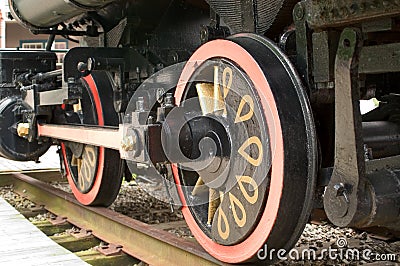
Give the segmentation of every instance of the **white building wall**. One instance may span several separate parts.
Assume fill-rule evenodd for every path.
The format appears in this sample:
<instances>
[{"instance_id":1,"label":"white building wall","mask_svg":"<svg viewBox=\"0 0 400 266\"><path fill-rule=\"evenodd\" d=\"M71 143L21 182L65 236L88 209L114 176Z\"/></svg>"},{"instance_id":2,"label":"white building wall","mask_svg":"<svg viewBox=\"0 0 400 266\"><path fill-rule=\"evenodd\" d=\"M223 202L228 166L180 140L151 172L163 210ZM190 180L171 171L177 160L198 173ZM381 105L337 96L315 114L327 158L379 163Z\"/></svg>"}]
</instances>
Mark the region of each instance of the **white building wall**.
<instances>
[{"instance_id":1,"label":"white building wall","mask_svg":"<svg viewBox=\"0 0 400 266\"><path fill-rule=\"evenodd\" d=\"M0 0L0 9L1 13L0 26L0 48L6 48L6 25L7 15L9 11L8 5L8 1L6 0Z\"/></svg>"}]
</instances>

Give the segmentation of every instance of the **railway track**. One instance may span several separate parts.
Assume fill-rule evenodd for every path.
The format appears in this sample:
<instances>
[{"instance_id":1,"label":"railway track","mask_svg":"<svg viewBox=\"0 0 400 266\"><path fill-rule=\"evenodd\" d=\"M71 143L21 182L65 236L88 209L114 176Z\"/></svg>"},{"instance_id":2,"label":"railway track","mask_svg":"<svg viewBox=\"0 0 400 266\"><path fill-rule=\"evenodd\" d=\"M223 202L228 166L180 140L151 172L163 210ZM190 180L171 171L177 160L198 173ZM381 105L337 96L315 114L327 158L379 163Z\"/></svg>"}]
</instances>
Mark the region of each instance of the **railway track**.
<instances>
[{"instance_id":1,"label":"railway track","mask_svg":"<svg viewBox=\"0 0 400 266\"><path fill-rule=\"evenodd\" d=\"M89 207L79 204L72 195L56 188L44 182L30 176L20 173L10 174L11 178L3 179L0 185L12 185L14 192L32 201L39 206L43 205L46 210L59 217L60 223L67 222L79 228L84 232L89 232L95 237L107 243L142 262L152 265L222 265L222 263L214 259L203 250L200 245L193 241L176 236L163 230L161 225L156 226L148 225L123 215L102 207ZM43 228L48 225L42 225Z\"/></svg>"},{"instance_id":2,"label":"railway track","mask_svg":"<svg viewBox=\"0 0 400 266\"><path fill-rule=\"evenodd\" d=\"M34 224L54 241L79 256L84 260L93 265L132 265L141 262L152 265L224 265L208 255L194 239L186 239L166 231L164 229L182 226L182 221L177 221L151 225L143 223L106 208L81 206L71 194L56 188L46 182L57 180L54 173L50 171L44 173L36 172L25 174L8 174L0 177L0 186L11 185L13 190L22 197L34 202L37 207L33 208L23 208L18 210L26 217L36 217L40 213L49 212L55 219L43 221L39 221L35 218ZM299 252L306 248L318 250L332 245L331 241L313 236L319 232L326 236L330 234L332 239L347 237L352 248L362 249L375 244L381 245L389 239L380 232L373 230L369 232L368 237L366 232L357 234L351 229L329 229L325 224L326 218L324 213L315 212L305 230L295 249ZM330 262L340 263L337 261L325 260L314 262L320 265ZM282 261L275 265L291 265ZM396 246L392 244L392 250L396 253ZM377 238L382 241L370 240Z\"/></svg>"}]
</instances>

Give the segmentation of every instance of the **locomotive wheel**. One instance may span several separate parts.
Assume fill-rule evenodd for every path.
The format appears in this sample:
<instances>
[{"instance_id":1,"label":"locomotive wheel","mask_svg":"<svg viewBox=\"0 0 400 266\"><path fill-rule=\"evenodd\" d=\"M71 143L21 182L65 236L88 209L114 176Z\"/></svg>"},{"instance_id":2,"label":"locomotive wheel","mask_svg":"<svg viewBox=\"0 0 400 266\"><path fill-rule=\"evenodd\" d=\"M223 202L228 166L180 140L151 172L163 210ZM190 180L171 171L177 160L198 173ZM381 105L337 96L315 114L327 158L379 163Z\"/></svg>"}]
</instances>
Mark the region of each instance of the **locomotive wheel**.
<instances>
[{"instance_id":1,"label":"locomotive wheel","mask_svg":"<svg viewBox=\"0 0 400 266\"><path fill-rule=\"evenodd\" d=\"M19 96L11 96L0 100L0 155L10 160L25 161L36 160L48 150L51 145L51 142L38 143L40 142L34 140L30 142L26 139L18 136L16 125L24 120L22 118L22 113L31 109L28 105L24 104Z\"/></svg>"},{"instance_id":2,"label":"locomotive wheel","mask_svg":"<svg viewBox=\"0 0 400 266\"><path fill-rule=\"evenodd\" d=\"M122 163L118 151L94 146L68 142L62 142L61 145L62 156L68 181L73 193L79 202L85 205L108 206L113 202L118 194L122 180ZM102 73L96 73L82 79L83 87L83 96L79 103L73 106L73 110L67 112L67 122L75 124L80 124L106 126L117 126L119 122L117 113L114 110L112 105L108 104L112 96L112 87L106 74Z\"/></svg>"},{"instance_id":3,"label":"locomotive wheel","mask_svg":"<svg viewBox=\"0 0 400 266\"><path fill-rule=\"evenodd\" d=\"M200 244L214 257L224 262L235 263L257 260L257 252L266 245L269 249L290 249L295 243L302 232L311 212L316 173L317 149L314 124L307 96L295 71L288 59L273 43L262 37L252 34L234 35L230 40L216 40L205 44L194 53L181 74L180 82L175 93L177 104L184 106L187 100L197 100L204 116L213 116L224 125L225 130L216 131L219 135L213 139L228 140L230 145L220 145L218 165L210 164L210 167L196 172L175 165L173 169L174 177L183 206L182 211L190 229ZM210 199L202 204L201 197ZM204 95L213 98L207 100ZM204 83L204 79L212 82ZM226 171L217 168L224 167ZM229 163L225 163L229 156Z\"/></svg>"}]
</instances>

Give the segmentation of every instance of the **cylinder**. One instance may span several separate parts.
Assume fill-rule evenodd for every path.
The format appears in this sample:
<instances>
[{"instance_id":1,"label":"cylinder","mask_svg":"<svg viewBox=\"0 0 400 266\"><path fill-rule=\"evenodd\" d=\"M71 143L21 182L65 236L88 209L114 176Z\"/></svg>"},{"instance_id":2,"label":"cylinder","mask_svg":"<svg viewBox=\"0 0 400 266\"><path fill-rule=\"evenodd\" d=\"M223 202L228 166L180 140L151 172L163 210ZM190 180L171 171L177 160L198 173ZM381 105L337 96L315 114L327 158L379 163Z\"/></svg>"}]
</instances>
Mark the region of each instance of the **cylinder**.
<instances>
[{"instance_id":1,"label":"cylinder","mask_svg":"<svg viewBox=\"0 0 400 266\"><path fill-rule=\"evenodd\" d=\"M392 156L400 154L400 126L395 123L387 121L376 121L372 122L362 122L363 138L364 142L368 147L372 149L372 154L374 159Z\"/></svg>"},{"instance_id":2,"label":"cylinder","mask_svg":"<svg viewBox=\"0 0 400 266\"><path fill-rule=\"evenodd\" d=\"M361 208L365 216L361 223L358 224L357 227L363 227L382 226L396 231L400 230L400 174L398 170L387 167L386 169L375 170L368 173L367 172L365 196L363 201L358 203Z\"/></svg>"},{"instance_id":3,"label":"cylinder","mask_svg":"<svg viewBox=\"0 0 400 266\"><path fill-rule=\"evenodd\" d=\"M13 17L20 23L30 29L44 29L53 27L62 22L89 11L94 11L102 8L108 4L117 0L9 0L10 11Z\"/></svg>"}]
</instances>

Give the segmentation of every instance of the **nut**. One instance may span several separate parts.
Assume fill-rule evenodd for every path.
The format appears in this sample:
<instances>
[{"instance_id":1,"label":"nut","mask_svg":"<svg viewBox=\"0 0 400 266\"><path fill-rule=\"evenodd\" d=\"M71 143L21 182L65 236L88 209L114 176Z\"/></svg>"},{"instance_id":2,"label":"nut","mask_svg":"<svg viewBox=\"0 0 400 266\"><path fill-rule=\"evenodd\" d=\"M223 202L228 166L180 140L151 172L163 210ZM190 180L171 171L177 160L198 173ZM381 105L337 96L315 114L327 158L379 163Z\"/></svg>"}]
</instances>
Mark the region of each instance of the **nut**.
<instances>
[{"instance_id":1,"label":"nut","mask_svg":"<svg viewBox=\"0 0 400 266\"><path fill-rule=\"evenodd\" d=\"M126 152L135 150L134 149L134 145L135 147L136 142L133 136L125 136L121 142L121 146L122 150L126 151Z\"/></svg>"},{"instance_id":2,"label":"nut","mask_svg":"<svg viewBox=\"0 0 400 266\"><path fill-rule=\"evenodd\" d=\"M17 132L18 136L23 137L27 137L29 135L30 131L30 127L29 123L19 123L17 127Z\"/></svg>"}]
</instances>

